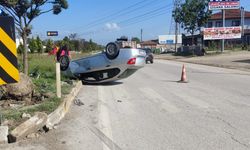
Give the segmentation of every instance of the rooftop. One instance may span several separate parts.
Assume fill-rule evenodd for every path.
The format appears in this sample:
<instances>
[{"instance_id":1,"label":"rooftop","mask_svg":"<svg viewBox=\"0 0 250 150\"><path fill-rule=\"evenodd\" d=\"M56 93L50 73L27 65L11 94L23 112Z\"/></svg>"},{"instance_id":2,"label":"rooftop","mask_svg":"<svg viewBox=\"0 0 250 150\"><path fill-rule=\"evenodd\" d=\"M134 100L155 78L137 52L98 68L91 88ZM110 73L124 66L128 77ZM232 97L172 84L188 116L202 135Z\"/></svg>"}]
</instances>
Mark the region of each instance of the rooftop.
<instances>
[{"instance_id":1,"label":"rooftop","mask_svg":"<svg viewBox=\"0 0 250 150\"><path fill-rule=\"evenodd\" d=\"M145 41L141 42L141 45L157 45L158 43L152 40L148 41Z\"/></svg>"},{"instance_id":2,"label":"rooftop","mask_svg":"<svg viewBox=\"0 0 250 150\"><path fill-rule=\"evenodd\" d=\"M239 9L231 9L233 10L228 9L230 10L225 10L225 19L240 19L241 17L241 10ZM220 20L222 17L222 13L220 12L213 14L212 15L210 19L211 20ZM250 13L249 11L245 11L245 18L250 18Z\"/></svg>"}]
</instances>

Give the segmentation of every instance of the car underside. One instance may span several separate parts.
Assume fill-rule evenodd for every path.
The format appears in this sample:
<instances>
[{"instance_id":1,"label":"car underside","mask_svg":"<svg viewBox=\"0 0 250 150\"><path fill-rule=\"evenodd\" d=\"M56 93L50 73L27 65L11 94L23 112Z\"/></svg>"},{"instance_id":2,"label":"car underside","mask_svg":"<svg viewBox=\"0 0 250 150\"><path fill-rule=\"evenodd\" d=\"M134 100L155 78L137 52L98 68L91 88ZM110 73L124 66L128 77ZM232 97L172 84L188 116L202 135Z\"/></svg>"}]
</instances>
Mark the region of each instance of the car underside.
<instances>
[{"instance_id":1,"label":"car underside","mask_svg":"<svg viewBox=\"0 0 250 150\"><path fill-rule=\"evenodd\" d=\"M60 59L61 69L64 74L65 75L71 78L81 80L85 83L97 83L108 82L122 79L127 77L135 73L138 69L142 68L145 64L145 59L146 53L142 50L130 48L119 48L118 44L112 42L107 45L105 50L100 53L95 54L89 57L85 57L75 60L71 61L65 56Z\"/></svg>"}]
</instances>

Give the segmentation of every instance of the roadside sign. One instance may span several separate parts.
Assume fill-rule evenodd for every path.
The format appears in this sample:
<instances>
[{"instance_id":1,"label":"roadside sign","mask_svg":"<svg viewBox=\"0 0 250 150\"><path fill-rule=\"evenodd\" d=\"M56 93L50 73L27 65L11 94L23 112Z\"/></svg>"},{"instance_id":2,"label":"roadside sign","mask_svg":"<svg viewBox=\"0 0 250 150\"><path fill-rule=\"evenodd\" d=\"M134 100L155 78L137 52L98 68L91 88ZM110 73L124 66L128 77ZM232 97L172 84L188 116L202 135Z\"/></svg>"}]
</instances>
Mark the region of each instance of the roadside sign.
<instances>
[{"instance_id":1,"label":"roadside sign","mask_svg":"<svg viewBox=\"0 0 250 150\"><path fill-rule=\"evenodd\" d=\"M209 40L226 39L232 39L241 38L241 31L242 31L241 27L219 27L217 28L205 28L204 31L204 40Z\"/></svg>"},{"instance_id":2,"label":"roadside sign","mask_svg":"<svg viewBox=\"0 0 250 150\"><path fill-rule=\"evenodd\" d=\"M240 0L210 0L209 5L209 10L214 10L229 9L239 9L240 7Z\"/></svg>"},{"instance_id":3,"label":"roadside sign","mask_svg":"<svg viewBox=\"0 0 250 150\"><path fill-rule=\"evenodd\" d=\"M58 36L58 31L47 31L47 36Z\"/></svg>"},{"instance_id":4,"label":"roadside sign","mask_svg":"<svg viewBox=\"0 0 250 150\"><path fill-rule=\"evenodd\" d=\"M174 40L166 40L166 44L174 44Z\"/></svg>"},{"instance_id":5,"label":"roadside sign","mask_svg":"<svg viewBox=\"0 0 250 150\"><path fill-rule=\"evenodd\" d=\"M19 81L19 75L17 57L17 53L15 39L15 31L14 20L12 17L4 16L0 16L0 62L0 85L11 83L15 83Z\"/></svg>"}]
</instances>

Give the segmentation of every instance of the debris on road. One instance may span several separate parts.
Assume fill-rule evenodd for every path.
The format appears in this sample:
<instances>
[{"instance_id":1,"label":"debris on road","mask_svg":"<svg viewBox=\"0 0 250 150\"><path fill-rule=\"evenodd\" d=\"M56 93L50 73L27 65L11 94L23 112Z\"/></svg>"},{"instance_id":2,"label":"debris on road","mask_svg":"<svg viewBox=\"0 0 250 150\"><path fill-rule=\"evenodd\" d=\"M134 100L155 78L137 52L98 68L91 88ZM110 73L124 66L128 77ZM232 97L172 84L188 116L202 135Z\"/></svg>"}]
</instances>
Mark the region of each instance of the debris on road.
<instances>
[{"instance_id":1,"label":"debris on road","mask_svg":"<svg viewBox=\"0 0 250 150\"><path fill-rule=\"evenodd\" d=\"M80 99L76 98L74 101L74 103L75 105L80 106L84 105L84 104Z\"/></svg>"}]
</instances>

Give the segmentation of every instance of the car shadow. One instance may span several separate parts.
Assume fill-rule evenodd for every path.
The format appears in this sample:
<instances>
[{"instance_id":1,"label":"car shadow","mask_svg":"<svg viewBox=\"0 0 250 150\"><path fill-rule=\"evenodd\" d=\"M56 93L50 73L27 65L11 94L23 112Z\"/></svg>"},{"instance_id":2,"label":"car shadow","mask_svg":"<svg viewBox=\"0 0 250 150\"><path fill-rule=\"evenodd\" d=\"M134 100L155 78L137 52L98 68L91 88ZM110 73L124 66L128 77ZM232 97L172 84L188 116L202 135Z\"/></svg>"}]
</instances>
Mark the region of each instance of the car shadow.
<instances>
[{"instance_id":1,"label":"car shadow","mask_svg":"<svg viewBox=\"0 0 250 150\"><path fill-rule=\"evenodd\" d=\"M111 86L123 84L123 82L117 81L110 81L112 82L98 83L84 83L84 82L81 84L86 85L99 86Z\"/></svg>"},{"instance_id":2,"label":"car shadow","mask_svg":"<svg viewBox=\"0 0 250 150\"><path fill-rule=\"evenodd\" d=\"M234 72L236 73L232 72L225 73L223 72L214 72L200 71L191 71L191 73L198 74L207 74L222 75L249 75L249 73L242 73Z\"/></svg>"},{"instance_id":3,"label":"car shadow","mask_svg":"<svg viewBox=\"0 0 250 150\"><path fill-rule=\"evenodd\" d=\"M233 62L246 63L250 63L250 59L245 59L247 60L241 60L233 61Z\"/></svg>"},{"instance_id":4,"label":"car shadow","mask_svg":"<svg viewBox=\"0 0 250 150\"><path fill-rule=\"evenodd\" d=\"M172 80L162 80L162 82L169 82L172 83L170 82L174 83L178 83L180 81Z\"/></svg>"}]
</instances>

